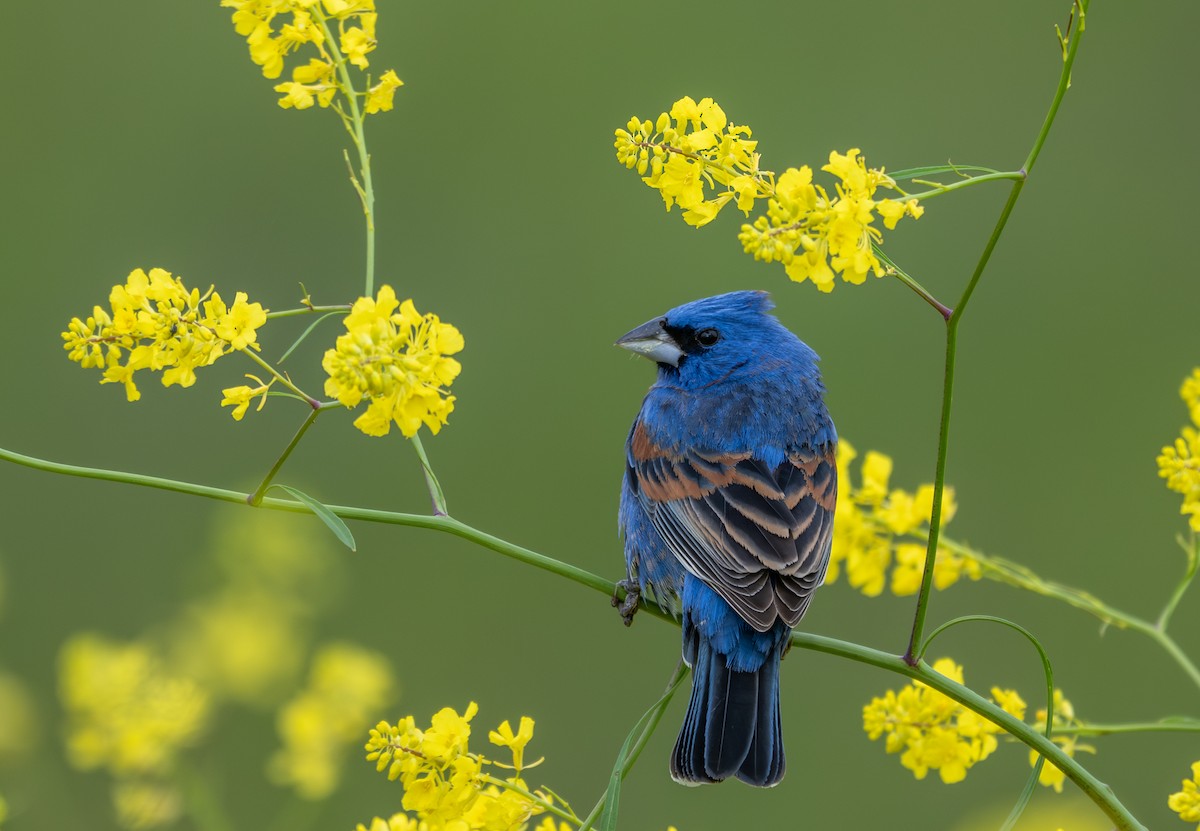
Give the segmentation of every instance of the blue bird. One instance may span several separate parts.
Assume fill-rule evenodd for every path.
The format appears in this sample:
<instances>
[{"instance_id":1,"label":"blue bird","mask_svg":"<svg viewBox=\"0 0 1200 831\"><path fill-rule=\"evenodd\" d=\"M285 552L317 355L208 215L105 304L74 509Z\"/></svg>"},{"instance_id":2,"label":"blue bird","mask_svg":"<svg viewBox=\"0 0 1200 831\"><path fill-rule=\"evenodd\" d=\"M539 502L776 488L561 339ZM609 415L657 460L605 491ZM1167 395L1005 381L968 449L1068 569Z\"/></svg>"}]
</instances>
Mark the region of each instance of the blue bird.
<instances>
[{"instance_id":1,"label":"blue bird","mask_svg":"<svg viewBox=\"0 0 1200 831\"><path fill-rule=\"evenodd\" d=\"M766 292L742 291L699 300L678 307L622 336L617 345L655 361L659 370L629 434L619 513L629 579L621 584L629 593L620 607L628 624L642 592L682 619L683 657L693 671L691 699L671 760L671 777L688 785L721 781L732 776L757 787L777 785L785 773L779 702L779 665L791 634L824 577L829 558L836 497L836 432L824 403L817 355L768 312L774 306Z\"/></svg>"}]
</instances>

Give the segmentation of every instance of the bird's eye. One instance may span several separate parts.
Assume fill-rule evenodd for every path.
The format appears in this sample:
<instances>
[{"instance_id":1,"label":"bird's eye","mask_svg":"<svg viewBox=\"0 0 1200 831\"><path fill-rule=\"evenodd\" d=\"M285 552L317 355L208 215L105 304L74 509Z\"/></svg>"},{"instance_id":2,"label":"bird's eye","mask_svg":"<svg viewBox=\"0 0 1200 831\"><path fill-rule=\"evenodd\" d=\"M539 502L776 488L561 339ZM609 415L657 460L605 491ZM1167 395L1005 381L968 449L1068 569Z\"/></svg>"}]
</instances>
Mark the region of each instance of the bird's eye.
<instances>
[{"instance_id":1,"label":"bird's eye","mask_svg":"<svg viewBox=\"0 0 1200 831\"><path fill-rule=\"evenodd\" d=\"M707 328L698 332L696 336L698 342L701 346L710 347L717 343L720 338L719 332L713 328Z\"/></svg>"}]
</instances>

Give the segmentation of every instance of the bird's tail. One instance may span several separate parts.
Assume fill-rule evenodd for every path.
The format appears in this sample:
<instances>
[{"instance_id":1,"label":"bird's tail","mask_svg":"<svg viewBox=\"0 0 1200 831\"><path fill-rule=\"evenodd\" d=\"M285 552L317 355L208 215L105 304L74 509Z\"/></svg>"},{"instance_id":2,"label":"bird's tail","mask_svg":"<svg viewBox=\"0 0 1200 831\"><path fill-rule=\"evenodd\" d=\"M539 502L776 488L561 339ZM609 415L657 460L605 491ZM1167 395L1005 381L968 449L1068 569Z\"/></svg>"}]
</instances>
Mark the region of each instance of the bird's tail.
<instances>
[{"instance_id":1,"label":"bird's tail","mask_svg":"<svg viewBox=\"0 0 1200 831\"><path fill-rule=\"evenodd\" d=\"M785 773L785 758L782 740L779 694L779 672L782 644L773 645L758 670L740 671L729 668L727 657L715 650L709 640L693 629L685 642L685 656L693 671L692 693L686 716L672 756L671 775L678 782L688 785L717 782L733 776L751 785L762 787L775 786Z\"/></svg>"}]
</instances>

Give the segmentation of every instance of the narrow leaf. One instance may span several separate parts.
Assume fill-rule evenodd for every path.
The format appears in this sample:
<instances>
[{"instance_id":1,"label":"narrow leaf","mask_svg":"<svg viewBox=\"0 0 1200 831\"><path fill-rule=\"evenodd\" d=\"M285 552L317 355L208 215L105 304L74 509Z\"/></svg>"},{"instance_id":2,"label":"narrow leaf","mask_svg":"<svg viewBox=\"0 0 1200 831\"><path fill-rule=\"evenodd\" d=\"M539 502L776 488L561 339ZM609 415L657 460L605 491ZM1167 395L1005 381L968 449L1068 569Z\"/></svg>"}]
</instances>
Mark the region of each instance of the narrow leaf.
<instances>
[{"instance_id":1,"label":"narrow leaf","mask_svg":"<svg viewBox=\"0 0 1200 831\"><path fill-rule=\"evenodd\" d=\"M329 317L342 314L342 312L330 312L321 316L310 324L277 361L278 364L282 364L291 354L319 324Z\"/></svg>"},{"instance_id":2,"label":"narrow leaf","mask_svg":"<svg viewBox=\"0 0 1200 831\"><path fill-rule=\"evenodd\" d=\"M325 505L293 487L274 483L270 488L277 488L284 491L298 501L302 503L325 524L344 545L352 551L356 551L356 545L353 535L345 522Z\"/></svg>"},{"instance_id":3,"label":"narrow leaf","mask_svg":"<svg viewBox=\"0 0 1200 831\"><path fill-rule=\"evenodd\" d=\"M919 167L887 172L894 179L909 179L945 173L998 173L999 171L986 167L970 165L964 165L944 164Z\"/></svg>"}]
</instances>

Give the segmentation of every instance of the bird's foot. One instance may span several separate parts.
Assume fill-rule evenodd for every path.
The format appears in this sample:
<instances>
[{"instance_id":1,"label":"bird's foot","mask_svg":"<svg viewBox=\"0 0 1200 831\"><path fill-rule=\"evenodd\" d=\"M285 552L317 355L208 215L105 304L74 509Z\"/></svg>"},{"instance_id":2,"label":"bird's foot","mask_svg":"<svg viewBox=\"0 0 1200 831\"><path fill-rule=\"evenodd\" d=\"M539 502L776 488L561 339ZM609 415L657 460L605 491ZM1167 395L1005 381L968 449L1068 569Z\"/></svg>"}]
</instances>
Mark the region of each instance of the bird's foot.
<instances>
[{"instance_id":1,"label":"bird's foot","mask_svg":"<svg viewBox=\"0 0 1200 831\"><path fill-rule=\"evenodd\" d=\"M616 582L617 589L612 598L612 606L617 608L625 625L630 626L638 609L641 593L639 583L631 578ZM624 598L619 596L624 591Z\"/></svg>"}]
</instances>

